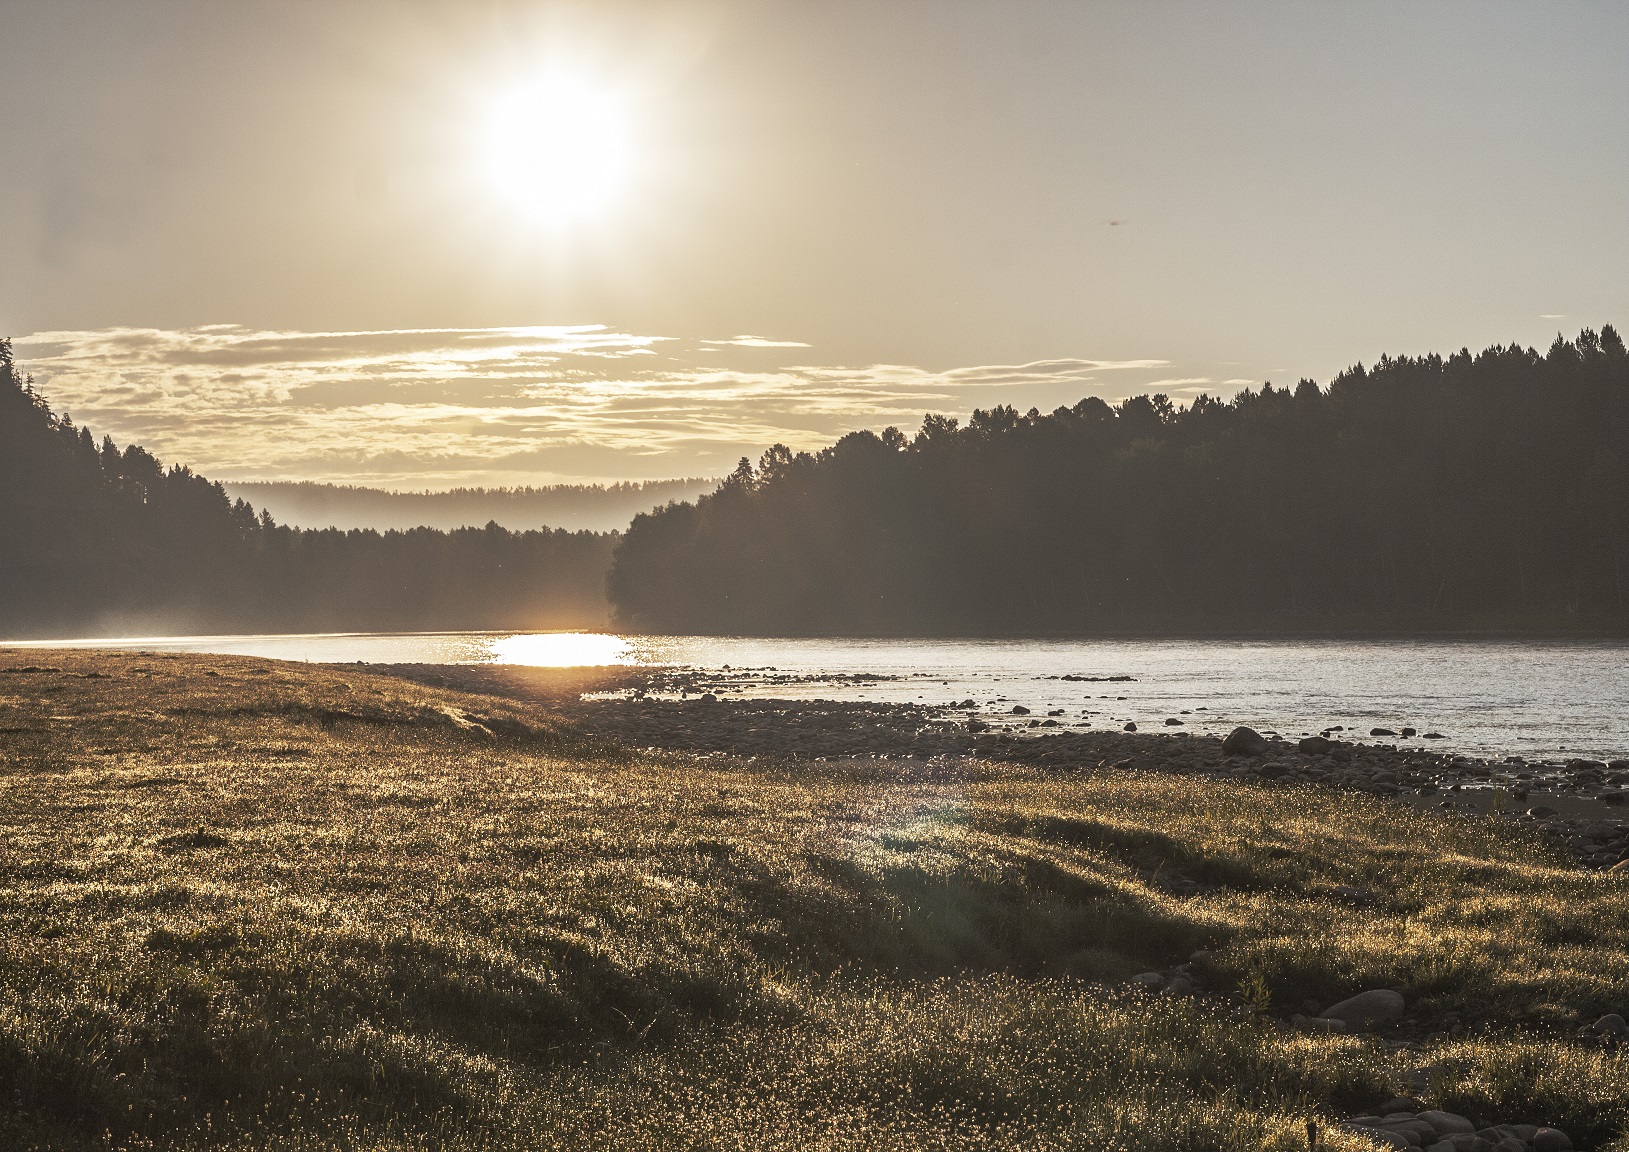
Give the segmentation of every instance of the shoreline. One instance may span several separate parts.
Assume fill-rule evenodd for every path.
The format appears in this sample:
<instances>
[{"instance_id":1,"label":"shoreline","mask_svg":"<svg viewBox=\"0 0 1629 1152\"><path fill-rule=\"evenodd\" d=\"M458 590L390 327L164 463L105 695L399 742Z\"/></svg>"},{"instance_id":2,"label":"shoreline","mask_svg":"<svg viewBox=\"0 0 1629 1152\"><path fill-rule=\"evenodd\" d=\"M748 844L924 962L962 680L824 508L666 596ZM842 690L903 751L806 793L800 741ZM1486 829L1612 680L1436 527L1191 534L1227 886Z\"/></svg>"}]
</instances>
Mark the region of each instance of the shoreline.
<instances>
[{"instance_id":1,"label":"shoreline","mask_svg":"<svg viewBox=\"0 0 1629 1152\"><path fill-rule=\"evenodd\" d=\"M1280 786L1317 785L1399 800L1413 808L1445 815L1497 819L1541 831L1578 866L1604 872L1629 858L1629 762L1584 759L1533 761L1432 752L1428 746L1335 739L1326 752L1303 752L1297 741L1270 737L1257 755L1227 755L1219 737L1165 731L1129 732L1090 728L1044 727L1049 719L1019 714L1001 728L947 705L724 697L692 689L717 685L725 677L670 669L541 669L504 665L374 665L368 669L421 683L545 706L590 734L639 748L786 760L963 758L1004 760L1059 773L1123 769Z\"/></svg>"}]
</instances>

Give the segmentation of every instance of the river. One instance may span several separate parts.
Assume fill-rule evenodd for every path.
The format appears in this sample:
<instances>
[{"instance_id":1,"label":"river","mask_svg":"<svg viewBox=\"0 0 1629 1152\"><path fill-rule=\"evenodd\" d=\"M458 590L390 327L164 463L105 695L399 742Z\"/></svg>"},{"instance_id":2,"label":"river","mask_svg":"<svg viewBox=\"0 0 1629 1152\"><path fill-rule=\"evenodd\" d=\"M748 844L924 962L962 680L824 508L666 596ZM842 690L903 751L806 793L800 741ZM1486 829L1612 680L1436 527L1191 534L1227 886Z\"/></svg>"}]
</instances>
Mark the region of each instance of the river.
<instances>
[{"instance_id":1,"label":"river","mask_svg":"<svg viewBox=\"0 0 1629 1152\"><path fill-rule=\"evenodd\" d=\"M35 648L88 647L237 654L326 663L502 663L539 666L662 665L716 671L728 668L736 695L941 703L975 699L985 711L1006 712L1020 704L1038 717L1060 708L1071 723L1087 718L1095 728L1135 723L1141 729L1220 734L1240 723L1292 737L1337 726L1366 740L1372 727L1440 733L1432 748L1481 755L1629 757L1629 644L1615 642L1405 641L788 639L618 636L609 634L478 632L464 633L164 637L8 642L5 646Z\"/></svg>"}]
</instances>

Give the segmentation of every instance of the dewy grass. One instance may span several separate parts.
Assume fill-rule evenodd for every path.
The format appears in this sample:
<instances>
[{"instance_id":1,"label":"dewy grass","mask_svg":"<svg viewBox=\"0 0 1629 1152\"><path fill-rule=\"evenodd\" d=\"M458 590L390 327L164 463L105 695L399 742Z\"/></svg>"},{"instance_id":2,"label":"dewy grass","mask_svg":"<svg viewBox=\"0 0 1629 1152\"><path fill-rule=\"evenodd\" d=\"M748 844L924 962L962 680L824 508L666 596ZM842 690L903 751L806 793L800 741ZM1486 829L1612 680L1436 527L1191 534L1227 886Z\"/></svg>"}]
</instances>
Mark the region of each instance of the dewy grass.
<instances>
[{"instance_id":1,"label":"dewy grass","mask_svg":"<svg viewBox=\"0 0 1629 1152\"><path fill-rule=\"evenodd\" d=\"M1485 1118L1558 1124L1583 1145L1628 1147L1629 1069L1620 1055L1570 1038L1580 1023L1629 1005L1629 899L1617 878L1568 870L1511 824L1418 814L1396 803L1311 788L1245 786L1106 770L1060 778L1032 768L955 761L774 764L627 752L515 707L353 671L217 657L51 653L49 668L0 654L0 1145L19 1148L1302 1149L1308 1118L1327 1123L1405 1089ZM1399 988L1422 1032L1468 1031L1410 1048L1370 1038L1298 1034L1282 1018L1367 987ZM1190 1000L1117 991L1124 977L1199 951L1208 995ZM1327 1147L1369 1147L1335 1131Z\"/></svg>"}]
</instances>

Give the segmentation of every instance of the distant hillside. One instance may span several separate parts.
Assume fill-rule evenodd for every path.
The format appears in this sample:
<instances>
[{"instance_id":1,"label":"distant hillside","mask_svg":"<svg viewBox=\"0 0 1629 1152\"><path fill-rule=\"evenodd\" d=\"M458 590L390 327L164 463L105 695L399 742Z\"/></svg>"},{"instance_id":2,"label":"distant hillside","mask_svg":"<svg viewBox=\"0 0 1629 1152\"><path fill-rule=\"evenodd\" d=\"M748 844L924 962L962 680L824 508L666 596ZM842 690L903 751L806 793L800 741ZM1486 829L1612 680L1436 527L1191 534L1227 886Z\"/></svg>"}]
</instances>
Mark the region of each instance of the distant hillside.
<instances>
[{"instance_id":1,"label":"distant hillside","mask_svg":"<svg viewBox=\"0 0 1629 1152\"><path fill-rule=\"evenodd\" d=\"M14 366L10 342L0 340L0 637L130 635L194 632L593 628L603 626L608 615L603 580L618 535L558 529L511 531L499 526L442 531L306 530L289 527L179 464L166 467L138 445L118 446L55 414Z\"/></svg>"},{"instance_id":2,"label":"distant hillside","mask_svg":"<svg viewBox=\"0 0 1629 1152\"><path fill-rule=\"evenodd\" d=\"M463 488L440 492L401 492L321 483L264 482L224 483L227 493L268 511L280 523L306 528L370 528L381 531L423 526L446 530L495 522L511 531L547 527L602 532L624 530L634 516L673 501L692 500L717 487L717 479L686 478L632 483L487 489Z\"/></svg>"}]
</instances>

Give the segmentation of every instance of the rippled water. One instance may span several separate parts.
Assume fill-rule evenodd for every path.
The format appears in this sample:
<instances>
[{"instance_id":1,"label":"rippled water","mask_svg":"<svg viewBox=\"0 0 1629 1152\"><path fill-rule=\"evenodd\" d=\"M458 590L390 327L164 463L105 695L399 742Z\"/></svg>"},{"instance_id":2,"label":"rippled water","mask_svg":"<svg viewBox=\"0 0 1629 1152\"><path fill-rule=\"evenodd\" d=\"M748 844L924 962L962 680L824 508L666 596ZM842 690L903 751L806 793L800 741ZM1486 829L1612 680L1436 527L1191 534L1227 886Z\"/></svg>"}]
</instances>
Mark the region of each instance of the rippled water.
<instances>
[{"instance_id":1,"label":"rippled water","mask_svg":"<svg viewBox=\"0 0 1629 1152\"><path fill-rule=\"evenodd\" d=\"M27 647L103 646L155 651L216 652L324 662L508 663L541 666L606 665L680 665L699 669L776 670L747 678L744 695L942 703L973 698L988 712L1027 706L1036 718L1060 707L1071 724L1088 712L1093 728L1132 722L1163 731L1166 718L1183 720L1182 730L1216 734L1240 722L1292 736L1341 724L1366 738L1371 726L1444 733L1434 747L1479 754L1624 756L1629 748L1629 644L1602 643L1129 640L816 640L622 636L591 634L435 633L193 637L35 642ZM1130 682L1065 681L1064 676L1134 676Z\"/></svg>"}]
</instances>

